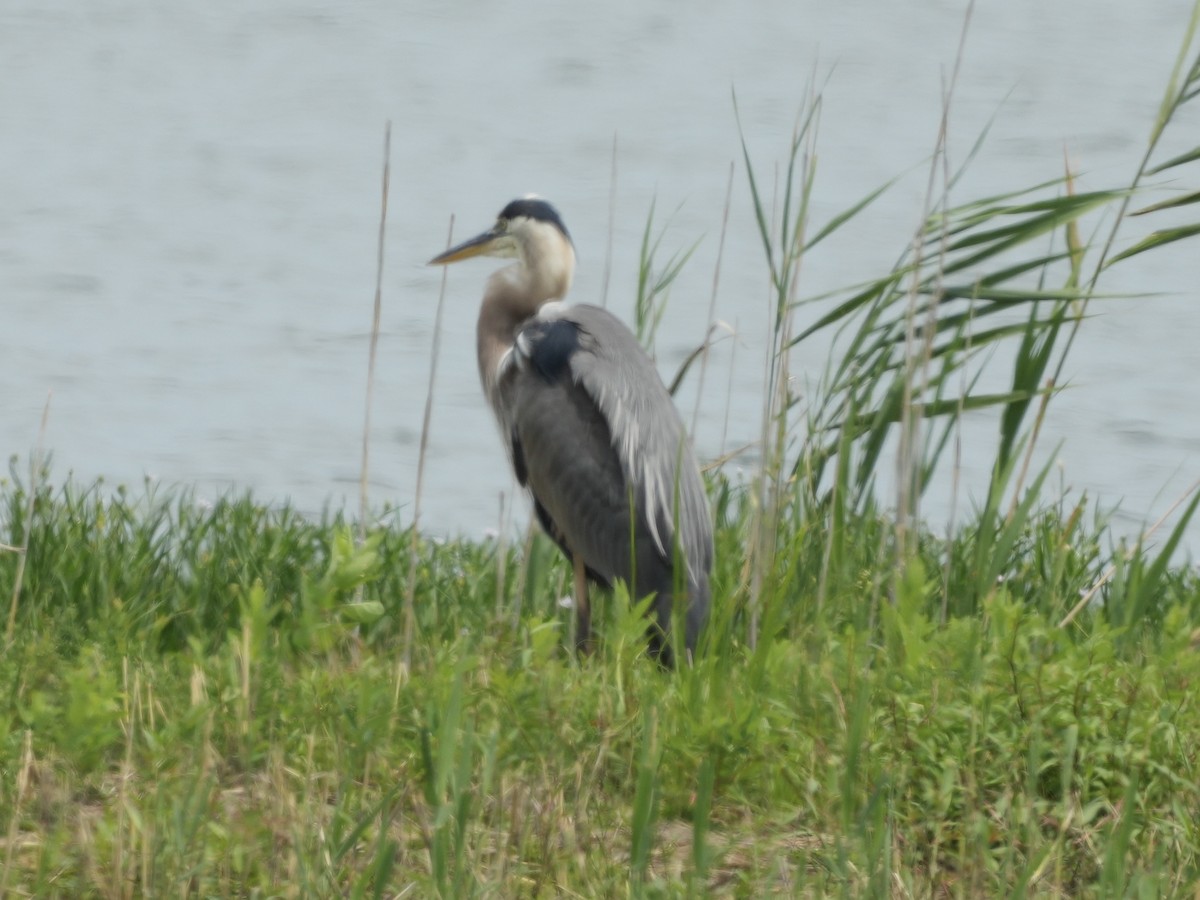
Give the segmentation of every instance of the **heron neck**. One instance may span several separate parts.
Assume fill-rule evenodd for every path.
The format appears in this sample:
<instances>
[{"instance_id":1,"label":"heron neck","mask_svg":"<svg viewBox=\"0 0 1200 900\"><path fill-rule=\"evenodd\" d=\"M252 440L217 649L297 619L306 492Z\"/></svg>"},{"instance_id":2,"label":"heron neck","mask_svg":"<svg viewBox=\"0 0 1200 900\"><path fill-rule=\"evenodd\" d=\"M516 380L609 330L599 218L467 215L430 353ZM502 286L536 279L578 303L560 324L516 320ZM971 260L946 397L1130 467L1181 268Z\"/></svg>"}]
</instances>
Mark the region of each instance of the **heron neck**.
<instances>
[{"instance_id":1,"label":"heron neck","mask_svg":"<svg viewBox=\"0 0 1200 900\"><path fill-rule=\"evenodd\" d=\"M494 401L498 380L500 362L504 355L513 345L519 326L530 317L516 313L508 306L495 300L495 295L489 289L481 306L477 324L477 345L479 372L484 391L490 401Z\"/></svg>"},{"instance_id":2,"label":"heron neck","mask_svg":"<svg viewBox=\"0 0 1200 900\"><path fill-rule=\"evenodd\" d=\"M495 272L488 280L477 324L477 348L481 380L489 399L493 399L498 377L498 368L505 353L513 346L517 333L523 324L535 315L544 304L565 298L571 284L574 265L573 250L564 254L559 247L558 252L538 255Z\"/></svg>"}]
</instances>

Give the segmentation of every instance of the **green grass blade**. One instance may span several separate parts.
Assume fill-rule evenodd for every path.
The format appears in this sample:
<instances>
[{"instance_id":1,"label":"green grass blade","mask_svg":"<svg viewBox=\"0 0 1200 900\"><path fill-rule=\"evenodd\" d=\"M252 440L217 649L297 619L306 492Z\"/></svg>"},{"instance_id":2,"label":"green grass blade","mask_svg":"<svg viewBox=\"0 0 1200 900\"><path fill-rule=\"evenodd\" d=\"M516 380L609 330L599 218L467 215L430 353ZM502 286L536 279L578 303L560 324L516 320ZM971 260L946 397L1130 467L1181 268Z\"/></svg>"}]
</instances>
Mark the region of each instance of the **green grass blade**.
<instances>
[{"instance_id":1,"label":"green grass blade","mask_svg":"<svg viewBox=\"0 0 1200 900\"><path fill-rule=\"evenodd\" d=\"M1200 235L1200 223L1156 231L1126 250L1111 257L1106 264L1106 268L1111 266L1120 261L1175 242Z\"/></svg>"}]
</instances>

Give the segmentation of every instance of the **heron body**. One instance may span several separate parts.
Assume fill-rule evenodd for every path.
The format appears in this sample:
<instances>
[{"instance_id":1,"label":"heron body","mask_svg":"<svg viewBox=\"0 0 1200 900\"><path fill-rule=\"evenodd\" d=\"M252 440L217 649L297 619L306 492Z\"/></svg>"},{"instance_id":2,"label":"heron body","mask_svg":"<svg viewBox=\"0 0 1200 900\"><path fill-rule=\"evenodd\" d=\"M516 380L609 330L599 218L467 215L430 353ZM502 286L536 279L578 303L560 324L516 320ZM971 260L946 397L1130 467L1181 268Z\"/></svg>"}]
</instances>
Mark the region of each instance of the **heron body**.
<instances>
[{"instance_id":1,"label":"heron body","mask_svg":"<svg viewBox=\"0 0 1200 900\"><path fill-rule=\"evenodd\" d=\"M498 421L518 482L530 492L539 522L572 563L575 571L576 643L586 649L591 634L586 579L608 586L623 580L636 600L653 594L656 625L651 627L650 650L665 666L673 663L667 638L676 595L686 598L685 642L692 653L709 608L712 532L705 491L684 426L655 368L628 327L601 307L563 304L573 276L575 257L570 236L553 206L538 198L510 202L491 229L434 258L430 264L444 264L477 255L515 257L516 263L495 272L487 281L476 330L479 368L484 391Z\"/></svg>"}]
</instances>

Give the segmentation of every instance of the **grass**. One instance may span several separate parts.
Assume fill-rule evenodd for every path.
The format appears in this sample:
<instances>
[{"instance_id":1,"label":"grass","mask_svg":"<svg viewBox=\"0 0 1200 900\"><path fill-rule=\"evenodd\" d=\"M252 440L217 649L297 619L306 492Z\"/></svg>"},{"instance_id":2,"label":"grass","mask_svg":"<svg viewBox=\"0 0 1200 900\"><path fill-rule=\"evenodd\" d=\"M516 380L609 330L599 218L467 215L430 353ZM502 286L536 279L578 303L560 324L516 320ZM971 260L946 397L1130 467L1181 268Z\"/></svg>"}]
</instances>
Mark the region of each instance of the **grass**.
<instances>
[{"instance_id":1,"label":"grass","mask_svg":"<svg viewBox=\"0 0 1200 900\"><path fill-rule=\"evenodd\" d=\"M0 665L0 896L548 897L553 896L1197 896L1200 885L1200 577L1176 553L1199 501L1191 494L1161 544L1116 541L1093 500L1057 491L1035 452L1072 340L1111 265L1196 234L1193 225L1163 224L1118 252L1080 239L1100 213L1116 232L1164 213L1163 203L1128 212L1151 172L1190 176L1200 152L1158 163L1153 149L1177 110L1200 94L1199 3L1148 150L1130 185L1081 193L1070 173L1039 186L960 204L939 143L925 222L891 272L814 305L800 290L800 260L834 230L847 227L877 192L823 226L809 221L820 97L803 114L770 205L744 155L774 293L759 474L745 487L709 476L717 539L713 615L694 665L666 674L645 659L643 609L618 590L595 609L599 652L581 661L569 650L569 571L550 542L437 542L384 509L369 523L330 513L317 520L243 494L201 504L189 492L55 481L43 464L0 481L0 585L11 586L10 624ZM994 414L998 434L990 487L978 506L944 534L922 525L920 498L941 472L967 410ZM637 318L649 342L684 253L655 272L660 238L647 222ZM805 401L792 394L789 349L822 328L839 329L838 351ZM884 498L877 476L896 449L896 500ZM1168 209L1177 216L1200 199L1185 189Z\"/></svg>"},{"instance_id":2,"label":"grass","mask_svg":"<svg viewBox=\"0 0 1200 900\"><path fill-rule=\"evenodd\" d=\"M1056 622L1098 575L1104 557L1078 511L1043 510L1019 536L1012 566L974 612L941 624L944 544L927 536L908 560L898 597L869 622L887 520L859 521L847 552L849 580L829 579L824 609L813 604L825 539L816 525L784 534L786 568L763 604L758 646L747 646L744 558L747 498L718 482L718 596L736 598L718 610L698 665L667 676L645 660L641 616L618 593L601 611L601 652L580 664L566 650L566 612L556 605L570 580L553 547L539 537L527 557L510 550L503 591L511 604L526 567L521 621L496 608L497 545L423 543L416 574L418 635L410 674L399 664L410 533L399 528L374 530L359 549L339 519L313 522L240 496L203 509L188 497L44 486L38 489L16 639L0 663L6 710L0 730L5 890L33 895L535 896L806 895L954 895L1178 893L1200 885L1200 700L1200 582L1186 568L1165 571L1153 604L1128 625L1123 605L1137 560L1066 630ZM5 520L21 533L26 496L14 479L3 488ZM950 572L952 597L976 591L976 574L965 564ZM5 555L0 572L14 574L15 554Z\"/></svg>"}]
</instances>

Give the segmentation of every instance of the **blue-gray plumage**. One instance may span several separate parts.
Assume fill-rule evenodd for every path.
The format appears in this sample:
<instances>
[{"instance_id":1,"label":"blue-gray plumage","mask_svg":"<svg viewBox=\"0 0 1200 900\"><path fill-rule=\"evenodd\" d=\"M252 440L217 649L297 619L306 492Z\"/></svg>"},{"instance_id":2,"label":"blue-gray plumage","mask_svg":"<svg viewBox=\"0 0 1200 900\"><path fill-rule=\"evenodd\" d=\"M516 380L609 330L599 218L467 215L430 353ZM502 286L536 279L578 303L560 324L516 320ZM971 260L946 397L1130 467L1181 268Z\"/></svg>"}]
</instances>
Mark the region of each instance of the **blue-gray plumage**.
<instances>
[{"instance_id":1,"label":"blue-gray plumage","mask_svg":"<svg viewBox=\"0 0 1200 900\"><path fill-rule=\"evenodd\" d=\"M546 321L533 320L522 328L517 339L517 346L526 348L528 361L547 383L552 384L569 374L570 359L580 347L580 324L564 317Z\"/></svg>"},{"instance_id":2,"label":"blue-gray plumage","mask_svg":"<svg viewBox=\"0 0 1200 900\"><path fill-rule=\"evenodd\" d=\"M655 368L628 328L605 310L592 306L562 304L574 271L574 249L558 212L543 200L528 198L508 204L492 229L434 258L432 264L445 264L476 255L515 257L519 262L490 276L480 310L477 333L481 381L500 425L519 482L531 491L538 520L574 564L578 646L586 648L591 631L585 576L606 586L623 579L637 599L653 594L656 624L651 630L651 651L666 665L672 664L668 637L675 596L687 599L685 638L688 651L693 652L709 607L712 535L706 495L685 429Z\"/></svg>"}]
</instances>

